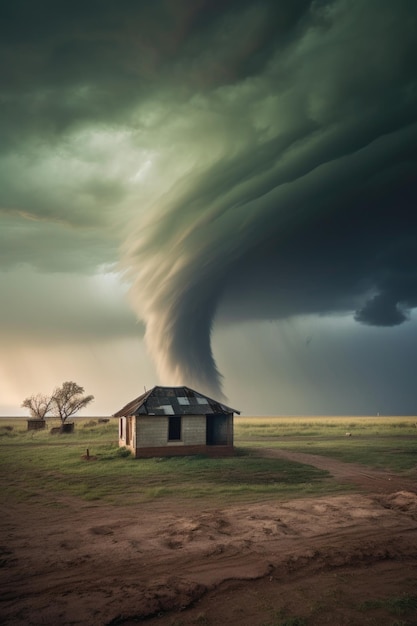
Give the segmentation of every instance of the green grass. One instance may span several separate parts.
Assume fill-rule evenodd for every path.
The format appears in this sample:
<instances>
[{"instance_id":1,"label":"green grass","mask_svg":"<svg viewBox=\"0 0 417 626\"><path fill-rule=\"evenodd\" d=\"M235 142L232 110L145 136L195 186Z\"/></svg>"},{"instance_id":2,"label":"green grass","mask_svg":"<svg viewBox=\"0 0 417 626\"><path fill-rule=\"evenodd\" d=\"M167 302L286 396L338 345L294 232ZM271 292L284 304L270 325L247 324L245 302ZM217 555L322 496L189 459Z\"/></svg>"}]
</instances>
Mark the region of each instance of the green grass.
<instances>
[{"instance_id":1,"label":"green grass","mask_svg":"<svg viewBox=\"0 0 417 626\"><path fill-rule=\"evenodd\" d=\"M348 440L338 441L331 440L324 442L320 441L300 442L286 442L282 444L271 444L272 447L319 455L326 456L346 462L359 463L373 468L389 470L400 473L412 474L417 468L417 439L398 441L395 437L377 440L371 442L365 439L354 439L353 437Z\"/></svg>"},{"instance_id":2,"label":"green grass","mask_svg":"<svg viewBox=\"0 0 417 626\"><path fill-rule=\"evenodd\" d=\"M53 435L46 431L26 431L22 428L5 431L0 440L0 479L4 496L20 500L49 499L52 504L56 494L67 494L91 501L104 500L109 502L126 504L126 493L129 492L128 504L157 498L180 497L185 499L202 498L213 498L230 501L256 500L274 497L290 497L334 492L339 489L337 483L329 477L328 473L310 466L279 460L258 458L241 449L235 458L211 459L203 456L143 459L137 460L130 456L124 457L125 451L117 446L117 420L106 424L92 424L88 421L77 420L74 434ZM93 460L87 461L82 458L88 448Z\"/></svg>"},{"instance_id":3,"label":"green grass","mask_svg":"<svg viewBox=\"0 0 417 626\"><path fill-rule=\"evenodd\" d=\"M394 615L401 616L409 614L411 612L417 612L417 595L405 595L397 597L397 596L391 598L365 601L360 607L361 610L365 611L382 608L388 610L388 612Z\"/></svg>"},{"instance_id":4,"label":"green grass","mask_svg":"<svg viewBox=\"0 0 417 626\"><path fill-rule=\"evenodd\" d=\"M282 619L278 618L280 619L275 620L272 622L268 622L262 625L263 626L307 626L307 622L302 618L296 617L288 617L290 618Z\"/></svg>"},{"instance_id":5,"label":"green grass","mask_svg":"<svg viewBox=\"0 0 417 626\"><path fill-rule=\"evenodd\" d=\"M248 451L259 446L278 447L330 456L341 460L359 462L376 467L383 467L412 474L417 469L417 431L414 418L236 418L235 423L235 440L239 454L233 458L211 459L203 456L143 459L136 460L118 447L118 422L114 419L104 425L90 418L76 419L75 433L53 436L47 431L26 431L26 420L0 420L0 484L4 497L17 500L38 501L56 507L57 495L70 495L88 501L104 501L116 504L144 502L155 499L178 498L189 500L197 498L214 499L227 502L257 501L274 498L285 498L332 493L348 489L346 485L342 487L325 472L310 466L277 459L260 458ZM89 462L82 458L87 449L93 458ZM353 437L345 437L348 426Z\"/></svg>"},{"instance_id":6,"label":"green grass","mask_svg":"<svg viewBox=\"0 0 417 626\"><path fill-rule=\"evenodd\" d=\"M245 440L272 438L299 437L313 436L326 437L344 436L347 431L353 435L367 435L390 436L394 435L417 436L417 417L409 416L405 417L385 416L371 417L367 416L361 417L344 416L340 417L299 417L295 416L259 417L238 417L234 420L236 436Z\"/></svg>"},{"instance_id":7,"label":"green grass","mask_svg":"<svg viewBox=\"0 0 417 626\"><path fill-rule=\"evenodd\" d=\"M212 459L201 457L182 457L136 460L132 458L121 458L115 445L96 445L94 450L97 460L87 462L81 458L80 452L75 445L49 447L45 445L33 445L27 446L10 446L6 452L2 450L0 470L3 477L9 476L3 487L3 493L26 499L42 495L42 491L66 493L88 500L104 500L126 503L126 492L129 492L129 503L164 497L201 498L213 497L238 500L297 493L311 494L334 491L337 487L335 481L327 481L328 473L309 466L283 461L243 456L221 459Z\"/></svg>"},{"instance_id":8,"label":"green grass","mask_svg":"<svg viewBox=\"0 0 417 626\"><path fill-rule=\"evenodd\" d=\"M348 417L318 418L280 417L268 418L235 418L235 440L238 445L256 447L276 447L296 451L327 456L344 461L364 464L375 468L388 469L399 472L415 472L417 467L417 429L415 425L417 421L416 417L362 417L356 418ZM348 431L352 436L345 436Z\"/></svg>"}]
</instances>

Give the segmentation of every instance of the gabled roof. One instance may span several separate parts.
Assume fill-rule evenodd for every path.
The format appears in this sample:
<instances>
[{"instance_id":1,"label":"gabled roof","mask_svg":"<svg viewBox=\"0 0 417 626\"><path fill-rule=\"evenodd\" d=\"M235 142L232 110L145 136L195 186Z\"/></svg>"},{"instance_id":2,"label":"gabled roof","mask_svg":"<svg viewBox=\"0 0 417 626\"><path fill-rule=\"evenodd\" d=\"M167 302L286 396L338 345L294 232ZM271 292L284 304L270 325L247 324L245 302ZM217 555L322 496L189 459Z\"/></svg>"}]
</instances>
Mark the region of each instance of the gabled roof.
<instances>
[{"instance_id":1,"label":"gabled roof","mask_svg":"<svg viewBox=\"0 0 417 626\"><path fill-rule=\"evenodd\" d=\"M129 403L116 413L115 412L114 417L123 417L135 415L183 415L187 414L196 415L200 415L228 413L235 413L240 414L240 412L187 387L168 387L156 386Z\"/></svg>"}]
</instances>

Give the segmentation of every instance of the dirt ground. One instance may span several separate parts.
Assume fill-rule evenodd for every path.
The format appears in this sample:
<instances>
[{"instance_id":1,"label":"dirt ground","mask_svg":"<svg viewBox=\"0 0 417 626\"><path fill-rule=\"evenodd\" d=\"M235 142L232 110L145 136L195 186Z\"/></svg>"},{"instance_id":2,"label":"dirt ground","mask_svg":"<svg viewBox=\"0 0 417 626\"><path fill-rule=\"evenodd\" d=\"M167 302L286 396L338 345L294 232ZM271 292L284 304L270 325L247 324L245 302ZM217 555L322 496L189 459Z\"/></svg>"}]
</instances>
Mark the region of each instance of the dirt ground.
<instances>
[{"instance_id":1,"label":"dirt ground","mask_svg":"<svg viewBox=\"0 0 417 626\"><path fill-rule=\"evenodd\" d=\"M316 456L269 449L262 453L309 463L328 470L339 480L351 483L358 488L342 495L228 506L218 509L203 503L177 501L120 507L76 501L64 496L49 504L3 504L1 514L0 563L0 623L16 626L35 624L67 625L148 624L157 626L220 625L259 626L298 625L417 625L417 611L392 599L417 596L417 487L396 476Z\"/></svg>"}]
</instances>

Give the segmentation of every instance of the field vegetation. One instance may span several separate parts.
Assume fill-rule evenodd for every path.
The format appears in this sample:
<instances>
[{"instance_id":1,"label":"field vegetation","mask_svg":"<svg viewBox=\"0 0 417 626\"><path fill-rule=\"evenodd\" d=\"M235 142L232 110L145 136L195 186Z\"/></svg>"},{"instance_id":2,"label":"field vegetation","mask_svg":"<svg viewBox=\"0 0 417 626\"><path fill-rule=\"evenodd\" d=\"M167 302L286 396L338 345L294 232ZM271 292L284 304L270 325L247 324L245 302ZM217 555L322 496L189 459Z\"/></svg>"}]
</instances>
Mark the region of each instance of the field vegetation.
<instances>
[{"instance_id":1,"label":"field vegetation","mask_svg":"<svg viewBox=\"0 0 417 626\"><path fill-rule=\"evenodd\" d=\"M359 417L345 416L347 417L239 417L235 419L236 441L243 447L267 446L332 457L342 461L359 463L377 468L402 472L415 471L417 467L417 417L400 417L391 416Z\"/></svg>"},{"instance_id":2,"label":"field vegetation","mask_svg":"<svg viewBox=\"0 0 417 626\"><path fill-rule=\"evenodd\" d=\"M127 451L118 447L117 420L111 419L107 424L91 418L77 418L74 433L51 436L50 429L55 425L53 420L48 420L48 430L26 431L26 421L20 418L0 419L0 475L4 497L20 500L39 500L54 506L54 493L76 496L89 501L102 500L110 503L126 505L126 490L131 504L158 498L203 498L238 502L334 493L349 487L340 485L326 472L310 466L278 459L259 458L253 448L261 446L284 448L330 456L347 461L359 462L376 467L384 467L409 474L415 471L417 460L417 431L414 418L298 418L288 417L252 418L240 417L235 419L235 439L237 454L234 458L212 459L202 456L178 458L133 459Z\"/></svg>"},{"instance_id":3,"label":"field vegetation","mask_svg":"<svg viewBox=\"0 0 417 626\"><path fill-rule=\"evenodd\" d=\"M360 417L354 416L328 417L314 416L310 417L302 416L277 416L245 417L237 416L235 420L235 431L241 440L283 437L309 436L326 437L342 436L349 432L356 435L375 435L382 436L405 435L417 435L417 417L411 416L402 417L390 416L368 416Z\"/></svg>"}]
</instances>

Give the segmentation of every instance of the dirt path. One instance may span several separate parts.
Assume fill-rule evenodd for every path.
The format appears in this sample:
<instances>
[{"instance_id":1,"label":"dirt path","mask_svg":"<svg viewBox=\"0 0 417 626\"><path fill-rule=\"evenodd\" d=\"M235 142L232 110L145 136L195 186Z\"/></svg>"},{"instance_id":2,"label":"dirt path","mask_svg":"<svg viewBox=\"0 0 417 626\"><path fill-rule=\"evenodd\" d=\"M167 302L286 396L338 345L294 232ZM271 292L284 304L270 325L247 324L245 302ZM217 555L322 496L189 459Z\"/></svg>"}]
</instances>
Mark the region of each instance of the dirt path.
<instances>
[{"instance_id":1,"label":"dirt path","mask_svg":"<svg viewBox=\"0 0 417 626\"><path fill-rule=\"evenodd\" d=\"M207 625L274 626L291 616L303 617L308 625L337 624L394 624L387 608L375 607L369 613L360 608L363 601L417 593L417 494L398 477L326 458L271 449L263 453L315 465L329 470L337 479L353 482L368 492L216 508L184 501L158 502L122 508L84 503L64 497L48 502L10 504L2 507L0 556L1 622L11 626L58 624L91 625L148 623L163 626ZM411 610L400 623L417 625L417 614Z\"/></svg>"},{"instance_id":2,"label":"dirt path","mask_svg":"<svg viewBox=\"0 0 417 626\"><path fill-rule=\"evenodd\" d=\"M370 468L364 465L344 462L328 457L305 453L295 452L273 448L257 448L252 451L259 455L270 458L279 458L306 464L316 467L320 469L329 471L331 475L340 482L348 483L352 483L364 490L377 493L392 493L396 491L405 490L417 493L417 484L413 481L411 481L394 473Z\"/></svg>"}]
</instances>

